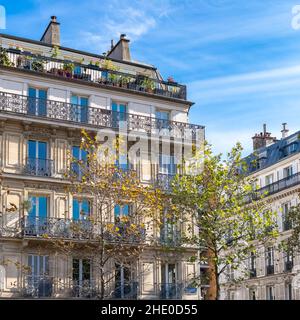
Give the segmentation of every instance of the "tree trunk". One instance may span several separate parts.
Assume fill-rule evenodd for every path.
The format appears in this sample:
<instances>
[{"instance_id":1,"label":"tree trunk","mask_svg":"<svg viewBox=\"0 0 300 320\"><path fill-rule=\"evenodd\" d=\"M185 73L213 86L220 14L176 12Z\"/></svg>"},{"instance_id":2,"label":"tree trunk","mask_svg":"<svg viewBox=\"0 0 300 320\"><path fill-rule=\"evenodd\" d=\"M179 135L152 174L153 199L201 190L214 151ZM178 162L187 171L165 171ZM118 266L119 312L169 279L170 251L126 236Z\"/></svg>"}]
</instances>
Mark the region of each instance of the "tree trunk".
<instances>
[{"instance_id":1,"label":"tree trunk","mask_svg":"<svg viewBox=\"0 0 300 320\"><path fill-rule=\"evenodd\" d=\"M215 256L214 252L210 249L208 249L208 254L207 252L208 258L208 263L209 267L208 271L209 275L209 287L205 296L205 300L218 300L219 298L220 291L219 282L218 271L218 267L214 260Z\"/></svg>"}]
</instances>

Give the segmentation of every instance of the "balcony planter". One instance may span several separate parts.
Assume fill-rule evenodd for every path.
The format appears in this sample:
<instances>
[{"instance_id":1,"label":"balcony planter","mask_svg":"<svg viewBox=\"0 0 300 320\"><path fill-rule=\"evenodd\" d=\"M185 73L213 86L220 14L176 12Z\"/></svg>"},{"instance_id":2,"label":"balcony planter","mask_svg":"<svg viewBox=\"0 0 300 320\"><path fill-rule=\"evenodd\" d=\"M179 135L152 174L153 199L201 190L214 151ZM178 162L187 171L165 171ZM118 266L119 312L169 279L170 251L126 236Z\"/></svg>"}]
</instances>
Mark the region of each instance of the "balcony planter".
<instances>
[{"instance_id":1,"label":"balcony planter","mask_svg":"<svg viewBox=\"0 0 300 320\"><path fill-rule=\"evenodd\" d=\"M145 91L149 93L153 93L155 88L155 86L154 81L149 78L145 78L142 82L141 85L144 89Z\"/></svg>"},{"instance_id":2,"label":"balcony planter","mask_svg":"<svg viewBox=\"0 0 300 320\"><path fill-rule=\"evenodd\" d=\"M12 62L10 60L6 50L4 48L0 48L0 65L11 67L14 66Z\"/></svg>"},{"instance_id":3,"label":"balcony planter","mask_svg":"<svg viewBox=\"0 0 300 320\"><path fill-rule=\"evenodd\" d=\"M75 68L75 67L74 63L65 63L63 67L63 76L64 76L68 78L72 78L73 72Z\"/></svg>"}]
</instances>

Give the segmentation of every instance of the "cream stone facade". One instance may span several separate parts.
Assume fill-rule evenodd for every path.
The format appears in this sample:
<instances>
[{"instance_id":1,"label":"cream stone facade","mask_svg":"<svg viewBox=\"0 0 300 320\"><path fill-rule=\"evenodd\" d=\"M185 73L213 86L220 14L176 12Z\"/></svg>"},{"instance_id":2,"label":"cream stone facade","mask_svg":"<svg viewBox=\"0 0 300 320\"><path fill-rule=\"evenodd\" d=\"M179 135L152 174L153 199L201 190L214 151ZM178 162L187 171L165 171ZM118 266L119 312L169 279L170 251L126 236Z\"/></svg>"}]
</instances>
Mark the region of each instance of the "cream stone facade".
<instances>
[{"instance_id":1,"label":"cream stone facade","mask_svg":"<svg viewBox=\"0 0 300 320\"><path fill-rule=\"evenodd\" d=\"M110 53L103 57L62 47L57 44L59 27L54 16L41 42L5 35L0 35L0 43L13 65L0 65L0 168L1 172L0 201L0 298L34 297L61 298L95 298L92 290L87 296L77 290L78 281L88 280L89 287L96 287L98 276L90 263L71 256L67 258L54 254L49 248L52 239L40 237L38 231L28 228L28 220L32 215L32 205L27 209L28 201L34 201L34 215L45 223L46 228L56 226L61 221L71 221L74 217L75 206L84 205L76 201L76 196L65 192L66 180L64 176L67 163L67 153L79 146L82 128L94 133L103 128L117 130L122 112L127 116L128 130L149 136L152 130L160 128L178 131L176 138L181 141L185 130L192 131L193 139L204 140L204 127L197 125L189 125L188 113L192 103L187 101L185 87L172 82L163 81L155 67L128 60L128 42L123 35L115 46L113 62L118 68L117 72L101 69L97 63L110 59ZM116 270L113 260L110 265L111 273L115 274L110 290L112 298L145 299L200 299L199 288L190 288L190 279L199 273L197 263L188 262L188 258L197 252L197 248L185 248L178 254L175 249L165 253L161 248L160 230L153 229L157 243L146 249L131 270ZM163 171L159 164L152 164L150 154L141 154L139 160L133 167L144 184L167 182L174 172ZM146 78L154 78L150 88L146 88L141 81ZM71 72L64 68L66 63L74 63ZM129 78L123 86L114 79ZM88 209L93 215L93 206ZM116 281L121 286L116 289ZM123 57L122 50L127 54Z\"/></svg>"},{"instance_id":2,"label":"cream stone facade","mask_svg":"<svg viewBox=\"0 0 300 320\"><path fill-rule=\"evenodd\" d=\"M222 277L222 299L237 300L300 300L300 289L298 281L300 269L300 257L297 253L288 252L278 249L278 244L290 234L292 225L285 219L285 214L291 206L294 206L299 203L300 179L300 138L299 131L287 137L287 131L284 123L283 136L280 140L273 140L266 131L254 137L254 146L260 146L256 151L258 159L258 167L250 169L251 175L256 178L260 188L260 192L267 194L267 200L270 202L272 210L277 213L277 222L280 234L273 244L258 248L258 254L249 258L239 270L230 270ZM262 138L265 142L266 146L261 145Z\"/></svg>"}]
</instances>

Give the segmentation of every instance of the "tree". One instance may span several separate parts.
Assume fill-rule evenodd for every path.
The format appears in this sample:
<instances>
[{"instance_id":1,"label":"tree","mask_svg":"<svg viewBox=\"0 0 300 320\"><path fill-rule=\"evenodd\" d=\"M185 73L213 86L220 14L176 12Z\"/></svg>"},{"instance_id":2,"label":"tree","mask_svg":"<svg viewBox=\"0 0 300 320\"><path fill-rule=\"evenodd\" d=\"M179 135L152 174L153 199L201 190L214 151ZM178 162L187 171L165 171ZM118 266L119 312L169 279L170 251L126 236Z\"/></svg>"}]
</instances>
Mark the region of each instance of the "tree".
<instances>
[{"instance_id":1,"label":"tree","mask_svg":"<svg viewBox=\"0 0 300 320\"><path fill-rule=\"evenodd\" d=\"M159 189L149 186L142 185L135 171L115 164L115 159L111 158L96 137L92 137L82 130L82 140L80 148L86 155L80 159L69 154L69 166L65 176L70 182L66 191L83 201L89 199L92 210L82 207L79 217L65 223L62 218L63 227L58 228L64 233L56 234L51 231L58 229L53 226L44 230L42 237L51 239L51 246L55 253L68 259L73 256L79 259L86 259L92 268L96 278L94 284L87 279L78 283L71 278L73 290L77 295L102 299L107 298L126 298L126 294L132 294L136 289L134 283L126 283L127 273L133 271L137 277L139 259L145 248L155 240L154 228L161 209L162 195ZM121 141L117 139L115 143L116 149L120 150ZM121 283L121 278L126 281ZM70 217L68 211L66 215Z\"/></svg>"},{"instance_id":2,"label":"tree","mask_svg":"<svg viewBox=\"0 0 300 320\"><path fill-rule=\"evenodd\" d=\"M188 167L190 174L178 175L173 179L171 196L174 209L181 214L181 219L188 220L191 216L199 231L193 234L188 232L185 236L185 241L192 244L197 244L200 251L200 260L207 261L209 268L209 287L206 299L219 299L220 293L220 277L229 266L234 269L238 269L245 260L249 258L251 252L256 253L257 243L264 243L277 236L276 215L270 209L263 195L258 196L255 181L247 175L247 164L241 157L242 148L239 143L228 153L226 159L222 161L222 155L213 155L210 145L205 144L203 149ZM255 194L257 201L250 201ZM189 228L193 228L192 222ZM202 280L198 278L198 282Z\"/></svg>"}]
</instances>

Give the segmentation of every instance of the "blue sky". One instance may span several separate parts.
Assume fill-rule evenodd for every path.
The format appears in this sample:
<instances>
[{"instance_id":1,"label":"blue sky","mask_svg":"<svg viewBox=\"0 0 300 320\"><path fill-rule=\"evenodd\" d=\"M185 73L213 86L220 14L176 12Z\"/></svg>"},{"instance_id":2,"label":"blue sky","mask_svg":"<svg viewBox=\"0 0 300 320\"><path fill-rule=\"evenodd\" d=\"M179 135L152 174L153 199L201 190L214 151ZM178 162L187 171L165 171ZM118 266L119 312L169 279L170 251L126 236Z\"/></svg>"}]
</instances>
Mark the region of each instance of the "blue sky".
<instances>
[{"instance_id":1,"label":"blue sky","mask_svg":"<svg viewBox=\"0 0 300 320\"><path fill-rule=\"evenodd\" d=\"M214 150L218 152L227 152L236 141L242 142L246 153L251 151L253 134L260 131L263 123L267 123L268 129L280 139L281 122L287 122L291 133L300 129L300 30L295 30L291 27L292 7L300 3L300 0L163 0L141 1L131 0L89 1L49 0L13 1L9 0L0 2L5 6L7 15L7 33L39 40L48 23L50 15L56 15L61 23L61 43L65 46L101 53L108 49L112 38L117 40L120 33L126 33L131 40L132 58L156 65L165 77L172 76L178 81L188 85L189 99L195 102L190 112L190 122L206 125L206 139L214 145Z\"/></svg>"}]
</instances>

